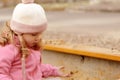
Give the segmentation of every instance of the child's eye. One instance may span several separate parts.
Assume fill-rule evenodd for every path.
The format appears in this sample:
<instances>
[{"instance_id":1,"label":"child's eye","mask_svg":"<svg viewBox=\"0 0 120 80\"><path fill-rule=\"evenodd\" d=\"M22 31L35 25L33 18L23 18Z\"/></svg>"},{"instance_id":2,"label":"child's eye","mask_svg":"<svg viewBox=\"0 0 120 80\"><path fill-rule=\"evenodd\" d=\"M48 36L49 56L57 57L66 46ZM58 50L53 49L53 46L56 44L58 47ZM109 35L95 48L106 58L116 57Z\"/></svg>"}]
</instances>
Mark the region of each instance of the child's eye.
<instances>
[{"instance_id":1,"label":"child's eye","mask_svg":"<svg viewBox=\"0 0 120 80\"><path fill-rule=\"evenodd\" d=\"M37 34L32 34L32 36L37 36Z\"/></svg>"},{"instance_id":2,"label":"child's eye","mask_svg":"<svg viewBox=\"0 0 120 80\"><path fill-rule=\"evenodd\" d=\"M32 36L39 36L41 34L37 33L36 34L32 34Z\"/></svg>"},{"instance_id":3,"label":"child's eye","mask_svg":"<svg viewBox=\"0 0 120 80\"><path fill-rule=\"evenodd\" d=\"M37 34L32 34L32 36L35 36Z\"/></svg>"}]
</instances>

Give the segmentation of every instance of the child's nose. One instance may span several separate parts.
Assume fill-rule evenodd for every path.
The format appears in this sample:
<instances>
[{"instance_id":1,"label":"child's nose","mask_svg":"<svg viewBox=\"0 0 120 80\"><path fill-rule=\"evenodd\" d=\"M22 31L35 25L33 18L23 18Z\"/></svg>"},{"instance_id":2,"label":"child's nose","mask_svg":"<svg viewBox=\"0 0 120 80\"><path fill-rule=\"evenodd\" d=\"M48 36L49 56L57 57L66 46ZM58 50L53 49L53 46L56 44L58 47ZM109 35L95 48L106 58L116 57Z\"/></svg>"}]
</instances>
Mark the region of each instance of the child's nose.
<instances>
[{"instance_id":1,"label":"child's nose","mask_svg":"<svg viewBox=\"0 0 120 80\"><path fill-rule=\"evenodd\" d=\"M38 42L40 39L39 38L35 38L35 42Z\"/></svg>"}]
</instances>

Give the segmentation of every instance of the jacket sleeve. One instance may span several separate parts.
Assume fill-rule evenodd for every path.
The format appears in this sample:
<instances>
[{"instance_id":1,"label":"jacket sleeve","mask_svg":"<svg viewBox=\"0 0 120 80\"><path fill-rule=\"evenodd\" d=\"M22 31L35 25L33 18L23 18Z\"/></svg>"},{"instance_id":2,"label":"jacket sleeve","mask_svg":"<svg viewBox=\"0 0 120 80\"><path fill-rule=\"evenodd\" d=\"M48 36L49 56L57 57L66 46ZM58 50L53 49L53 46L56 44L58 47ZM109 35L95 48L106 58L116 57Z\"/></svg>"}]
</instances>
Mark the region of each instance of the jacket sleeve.
<instances>
[{"instance_id":1,"label":"jacket sleeve","mask_svg":"<svg viewBox=\"0 0 120 80\"><path fill-rule=\"evenodd\" d=\"M9 47L0 47L0 80L12 80L11 76L8 74L10 74L9 71L10 73L11 64L13 56L12 54L11 56L11 51L7 49Z\"/></svg>"},{"instance_id":2,"label":"jacket sleeve","mask_svg":"<svg viewBox=\"0 0 120 80\"><path fill-rule=\"evenodd\" d=\"M45 78L51 76L56 76L54 77L59 76L60 76L59 69L56 67L51 66L53 65L47 64L41 64L42 76L43 77Z\"/></svg>"}]
</instances>

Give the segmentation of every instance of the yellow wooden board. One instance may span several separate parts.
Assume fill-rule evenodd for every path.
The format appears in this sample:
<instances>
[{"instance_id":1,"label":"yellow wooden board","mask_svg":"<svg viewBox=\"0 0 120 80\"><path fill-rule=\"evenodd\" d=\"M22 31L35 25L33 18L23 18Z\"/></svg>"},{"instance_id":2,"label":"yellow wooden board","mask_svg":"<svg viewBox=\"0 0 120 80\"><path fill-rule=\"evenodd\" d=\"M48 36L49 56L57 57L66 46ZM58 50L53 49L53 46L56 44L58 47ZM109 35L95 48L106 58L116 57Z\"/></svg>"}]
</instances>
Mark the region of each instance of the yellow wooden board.
<instances>
[{"instance_id":1,"label":"yellow wooden board","mask_svg":"<svg viewBox=\"0 0 120 80\"><path fill-rule=\"evenodd\" d=\"M79 45L75 44L77 45L69 44L65 44L64 42L64 44L61 42L57 43L51 43L53 44L49 43L45 44L45 45L44 49L47 50L55 51L62 52L70 54L80 55L92 57L104 59L112 60L116 61L120 61L120 52L116 50L112 50L105 48L101 48L93 46L89 46L81 45L77 44Z\"/></svg>"}]
</instances>

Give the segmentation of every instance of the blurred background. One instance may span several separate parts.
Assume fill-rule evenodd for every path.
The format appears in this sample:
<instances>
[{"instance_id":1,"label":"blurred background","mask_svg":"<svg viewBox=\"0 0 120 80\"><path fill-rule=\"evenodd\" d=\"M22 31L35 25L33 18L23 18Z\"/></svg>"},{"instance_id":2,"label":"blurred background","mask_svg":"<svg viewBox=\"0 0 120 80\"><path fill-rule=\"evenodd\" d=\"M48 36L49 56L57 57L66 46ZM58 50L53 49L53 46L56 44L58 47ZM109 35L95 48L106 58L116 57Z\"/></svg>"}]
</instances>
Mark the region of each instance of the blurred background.
<instances>
[{"instance_id":1,"label":"blurred background","mask_svg":"<svg viewBox=\"0 0 120 80\"><path fill-rule=\"evenodd\" d=\"M72 3L78 3L79 4L79 7L82 3L85 3L85 5L87 4L87 5L94 5L97 4L97 5L103 4L101 5L101 7L106 7L106 6L111 5L109 7L114 7L115 6L115 7L119 5L120 2L120 0L35 0L35 2L40 3L40 4L55 4L55 3L59 3L60 4L61 3L61 6L65 6L65 3L66 3L66 5L67 5L71 3L72 4ZM0 0L0 8L4 8L4 7L12 7L15 6L18 3L21 2L20 0L11 0L10 2L9 0ZM104 4L106 4L106 6ZM104 5L104 6L102 6L102 5ZM113 5L115 5L113 6ZM70 6L70 5L69 5ZM74 6L75 6L75 5Z\"/></svg>"},{"instance_id":2,"label":"blurred background","mask_svg":"<svg viewBox=\"0 0 120 80\"><path fill-rule=\"evenodd\" d=\"M35 2L41 5L42 5L46 12L46 14L48 21L48 28L46 33L44 37L46 40L55 39L62 39L63 41L64 42L71 45L71 46L75 44L77 45L80 44L89 46L93 46L105 48L109 49L114 50L114 49L120 51L120 9L120 0L35 0ZM17 4L21 2L21 0L0 0L0 28L5 25L5 22L10 20L12 16L12 11L13 13L14 8ZM69 39L68 37L69 35Z\"/></svg>"},{"instance_id":3,"label":"blurred background","mask_svg":"<svg viewBox=\"0 0 120 80\"><path fill-rule=\"evenodd\" d=\"M35 0L35 2L43 6L46 12L47 17L48 21L48 25L47 34L49 34L49 36L45 36L45 39L50 39L51 37L55 39L57 38L61 39L61 38L63 39L68 42L73 43L88 45L92 46L103 47L111 49L115 49L120 50L119 48L120 46L120 23L120 0ZM13 10L15 6L16 5L22 1L20 0L0 0L0 24L2 27L5 23L5 22L10 20L11 19ZM62 35L61 33L66 34L66 35L69 34L71 35L69 41L67 41L69 39L66 39L65 35ZM60 33L61 35L59 35ZM111 44L108 44L109 43Z\"/></svg>"}]
</instances>

